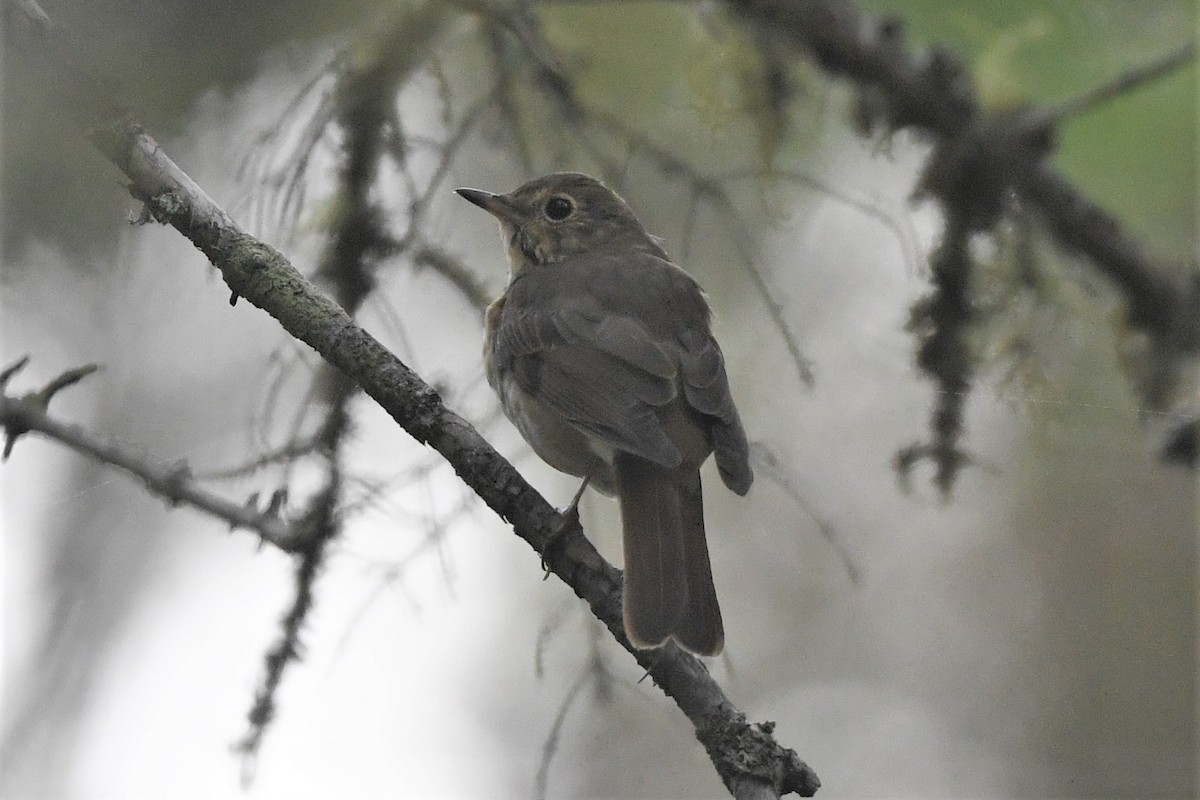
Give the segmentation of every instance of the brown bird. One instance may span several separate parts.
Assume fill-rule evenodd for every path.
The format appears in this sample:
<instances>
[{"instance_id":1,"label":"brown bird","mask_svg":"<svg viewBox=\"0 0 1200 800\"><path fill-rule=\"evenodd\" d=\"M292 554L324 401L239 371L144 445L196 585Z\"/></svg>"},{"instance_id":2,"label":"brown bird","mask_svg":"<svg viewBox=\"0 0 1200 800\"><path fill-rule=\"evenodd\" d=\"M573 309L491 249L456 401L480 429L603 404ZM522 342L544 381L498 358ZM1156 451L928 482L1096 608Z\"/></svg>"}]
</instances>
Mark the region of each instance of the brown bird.
<instances>
[{"instance_id":1,"label":"brown bird","mask_svg":"<svg viewBox=\"0 0 1200 800\"><path fill-rule=\"evenodd\" d=\"M457 193L497 217L508 251L509 283L505 293L486 310L485 372L507 415L541 459L620 500L625 558L624 627L636 647L657 647L670 638L694 653L713 656L723 649L724 632L705 537L700 466L713 453L724 484L744 496L753 481L746 436L732 398L721 351L710 330L710 310L698 284L671 260L655 238L648 234L623 199L594 178L579 173L556 173L528 182L507 195L463 188Z\"/></svg>"}]
</instances>

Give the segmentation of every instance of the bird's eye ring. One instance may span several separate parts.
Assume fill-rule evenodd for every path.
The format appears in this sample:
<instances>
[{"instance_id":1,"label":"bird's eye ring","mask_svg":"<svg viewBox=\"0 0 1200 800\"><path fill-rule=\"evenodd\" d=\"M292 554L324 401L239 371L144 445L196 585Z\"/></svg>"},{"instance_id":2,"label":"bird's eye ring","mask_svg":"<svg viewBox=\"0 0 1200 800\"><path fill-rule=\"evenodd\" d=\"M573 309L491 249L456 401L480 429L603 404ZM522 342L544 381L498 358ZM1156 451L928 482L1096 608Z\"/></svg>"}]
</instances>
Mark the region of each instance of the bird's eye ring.
<instances>
[{"instance_id":1,"label":"bird's eye ring","mask_svg":"<svg viewBox=\"0 0 1200 800\"><path fill-rule=\"evenodd\" d=\"M560 221L564 220L570 216L574 210L574 205L568 198L561 196L553 196L545 203L544 210L546 217L552 221Z\"/></svg>"}]
</instances>

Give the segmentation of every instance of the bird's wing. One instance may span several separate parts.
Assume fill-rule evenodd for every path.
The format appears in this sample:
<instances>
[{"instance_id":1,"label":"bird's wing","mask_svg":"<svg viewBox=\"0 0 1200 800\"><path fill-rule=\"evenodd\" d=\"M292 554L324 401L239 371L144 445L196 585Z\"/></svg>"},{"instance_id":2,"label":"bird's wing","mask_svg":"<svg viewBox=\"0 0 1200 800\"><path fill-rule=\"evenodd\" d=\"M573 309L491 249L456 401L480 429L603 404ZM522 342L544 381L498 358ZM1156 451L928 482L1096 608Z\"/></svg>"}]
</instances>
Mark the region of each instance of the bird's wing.
<instances>
[{"instance_id":1,"label":"bird's wing","mask_svg":"<svg viewBox=\"0 0 1200 800\"><path fill-rule=\"evenodd\" d=\"M663 430L655 410L677 397L676 380L667 358L645 335L637 334L634 320L609 325L589 324L568 306L549 310L508 308L495 334L492 357L502 370L507 370L524 392L538 399L581 430L614 449L632 453L666 467L678 466L682 455ZM619 337L612 337L615 326L624 328ZM668 373L657 374L646 367Z\"/></svg>"},{"instance_id":2,"label":"bird's wing","mask_svg":"<svg viewBox=\"0 0 1200 800\"><path fill-rule=\"evenodd\" d=\"M731 394L722 352L710 332L688 329L680 334L681 351L680 355L683 395L690 406L710 418L709 434L712 442L714 457L723 482L733 491L741 495L746 495L753 480L753 473L749 463L749 445Z\"/></svg>"},{"instance_id":3,"label":"bird's wing","mask_svg":"<svg viewBox=\"0 0 1200 800\"><path fill-rule=\"evenodd\" d=\"M511 287L492 350L496 363L511 370L522 390L537 397L577 427L615 449L639 455L667 468L681 463L681 452L665 431L658 411L681 397L697 415L697 422L710 417L711 432L718 441L732 440L725 462L745 461L746 447L726 375L723 356L709 329L709 310L698 285L677 266L654 256L642 254L622 258L592 257L557 264L525 275Z\"/></svg>"}]
</instances>

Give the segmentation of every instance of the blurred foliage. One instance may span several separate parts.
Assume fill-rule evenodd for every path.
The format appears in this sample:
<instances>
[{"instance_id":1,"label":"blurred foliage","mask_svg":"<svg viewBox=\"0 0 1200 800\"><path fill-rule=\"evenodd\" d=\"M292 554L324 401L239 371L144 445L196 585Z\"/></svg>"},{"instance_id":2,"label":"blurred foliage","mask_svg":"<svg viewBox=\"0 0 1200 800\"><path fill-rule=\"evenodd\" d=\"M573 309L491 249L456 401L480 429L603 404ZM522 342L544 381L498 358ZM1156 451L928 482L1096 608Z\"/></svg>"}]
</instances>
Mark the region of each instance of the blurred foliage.
<instances>
[{"instance_id":1,"label":"blurred foliage","mask_svg":"<svg viewBox=\"0 0 1200 800\"><path fill-rule=\"evenodd\" d=\"M820 117L825 80L808 64L772 64L771 54L717 7L669 3L595 4L537 6L536 16L584 104L646 132L651 141L714 169L770 167L780 154L806 150L810 127ZM376 0L342 0L336 3L206 2L119 0L105 4L102 20L92 4L75 0L46 1L46 11L73 36L78 68L120 88L116 93L161 140L186 133L188 117L203 94L238 87L274 63L308 65L330 39L351 41L393 6ZM1195 7L1185 0L1085 3L1074 0L990 0L948 5L937 0L868 0L867 10L901 16L916 47L940 43L965 56L987 104L998 109L1025 102L1051 105L1076 96L1179 45L1195 31ZM1100 201L1164 254L1178 256L1191 250L1195 230L1196 72L1184 70L1063 124L1056 163L1090 196ZM18 47L6 47L3 54L5 131L0 192L22 202L6 204L2 223L5 241L18 247L32 236L52 240L83 256L107 252L114 237L113 217L129 204L116 181L75 134L68 117L50 103L38 70ZM488 68L477 39L458 32L441 52L448 61ZM524 133L550 150L563 144L557 131L542 129Z\"/></svg>"},{"instance_id":2,"label":"blurred foliage","mask_svg":"<svg viewBox=\"0 0 1200 800\"><path fill-rule=\"evenodd\" d=\"M1066 0L978 0L969 4L948 4L934 0L864 0L863 6L877 13L895 14L905 21L913 45L944 44L967 59L984 103L995 109L1027 102L1051 107L1107 83L1125 71L1162 57L1196 36L1197 5L1189 0L1107 0L1103 3ZM1154 253L1178 259L1191 255L1196 236L1197 80L1194 65L1122 96L1061 126L1059 148L1053 160L1086 195L1096 200L1128 224L1133 234L1150 243Z\"/></svg>"},{"instance_id":3,"label":"blurred foliage","mask_svg":"<svg viewBox=\"0 0 1200 800\"><path fill-rule=\"evenodd\" d=\"M771 165L779 148L801 142L785 135L806 107L788 103L797 83L803 86L812 69L804 64L789 64L784 76L769 55L743 28L715 8L699 11L690 5L642 4L616 11L605 4L553 7L541 11L547 39L564 55L582 100L590 106L619 117L628 124L649 130L672 148L682 148L680 156L765 168ZM748 151L758 163L746 164Z\"/></svg>"},{"instance_id":4,"label":"blurred foliage","mask_svg":"<svg viewBox=\"0 0 1200 800\"><path fill-rule=\"evenodd\" d=\"M307 64L318 49L316 41L357 27L392 5L378 0L297 1L290 2L211 0L201 3L184 0L111 0L101 5L81 0L44 0L41 5L70 41L71 68L103 85L161 140L184 134L197 101L208 92L233 90L256 76L270 59L288 59ZM0 149L0 191L5 197L0 235L8 248L18 249L32 238L49 240L65 248L82 263L111 256L119 220L129 202L114 170L104 164L76 131L70 113L46 86L48 65L38 64L39 49L17 20L6 19L0 33L4 38L0 66L5 84L0 106L4 126Z\"/></svg>"}]
</instances>

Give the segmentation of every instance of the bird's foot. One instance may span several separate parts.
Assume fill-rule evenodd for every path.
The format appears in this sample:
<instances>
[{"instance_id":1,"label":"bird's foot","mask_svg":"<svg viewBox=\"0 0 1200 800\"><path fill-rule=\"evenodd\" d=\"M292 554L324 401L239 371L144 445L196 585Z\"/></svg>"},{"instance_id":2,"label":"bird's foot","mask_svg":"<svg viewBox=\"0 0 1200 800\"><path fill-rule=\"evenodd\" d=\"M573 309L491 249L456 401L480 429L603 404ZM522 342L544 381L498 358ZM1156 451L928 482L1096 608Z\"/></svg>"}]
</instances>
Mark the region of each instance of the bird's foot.
<instances>
[{"instance_id":1,"label":"bird's foot","mask_svg":"<svg viewBox=\"0 0 1200 800\"><path fill-rule=\"evenodd\" d=\"M547 556L551 549L566 530L572 528L581 529L578 506L583 493L590 481L590 477L584 479L567 507L558 509L562 523L554 533L541 554L541 563L545 579L549 577L551 570L547 560Z\"/></svg>"}]
</instances>

